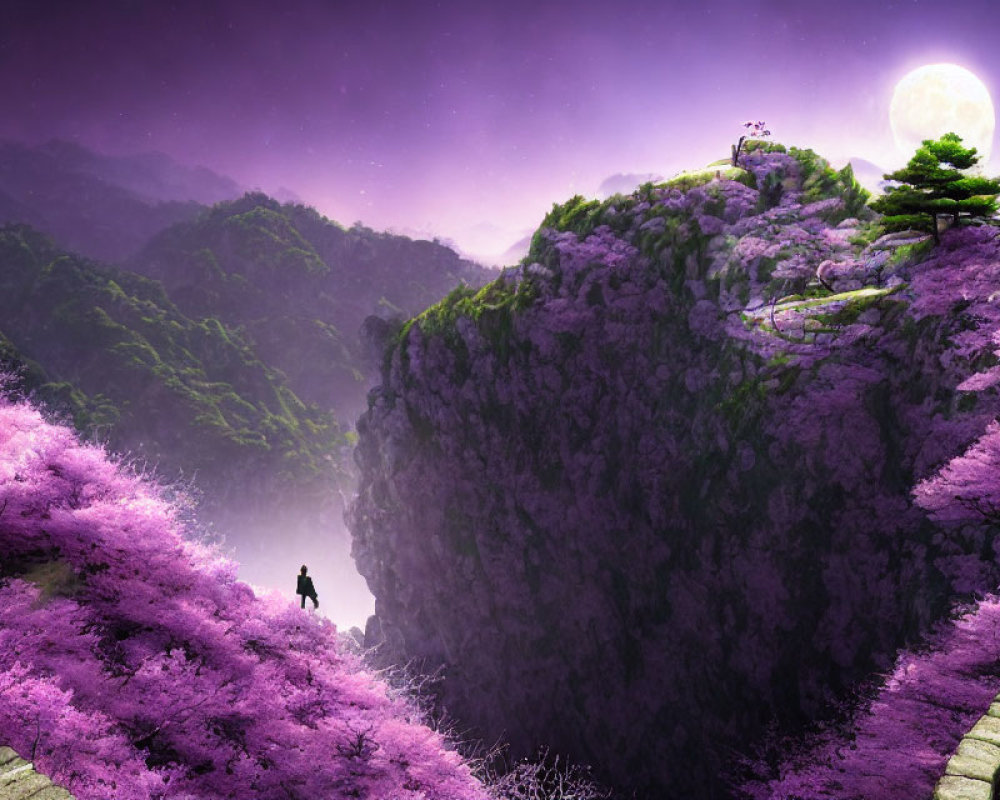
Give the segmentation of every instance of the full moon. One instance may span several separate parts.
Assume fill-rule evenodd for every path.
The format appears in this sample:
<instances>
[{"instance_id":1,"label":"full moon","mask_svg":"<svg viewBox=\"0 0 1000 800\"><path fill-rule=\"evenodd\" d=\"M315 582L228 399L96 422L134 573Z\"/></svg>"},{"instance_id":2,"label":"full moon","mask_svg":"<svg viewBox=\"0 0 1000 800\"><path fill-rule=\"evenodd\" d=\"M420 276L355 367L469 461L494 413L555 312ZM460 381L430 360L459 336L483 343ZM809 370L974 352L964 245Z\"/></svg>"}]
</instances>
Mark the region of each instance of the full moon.
<instances>
[{"instance_id":1,"label":"full moon","mask_svg":"<svg viewBox=\"0 0 1000 800\"><path fill-rule=\"evenodd\" d=\"M995 111L989 91L982 81L968 69L952 64L934 64L920 67L906 74L895 87L890 106L890 123L896 144L901 153L909 159L924 139L935 139L948 132L954 132L961 137L965 145L977 148L981 166L985 165L990 156L995 126Z\"/></svg>"}]
</instances>

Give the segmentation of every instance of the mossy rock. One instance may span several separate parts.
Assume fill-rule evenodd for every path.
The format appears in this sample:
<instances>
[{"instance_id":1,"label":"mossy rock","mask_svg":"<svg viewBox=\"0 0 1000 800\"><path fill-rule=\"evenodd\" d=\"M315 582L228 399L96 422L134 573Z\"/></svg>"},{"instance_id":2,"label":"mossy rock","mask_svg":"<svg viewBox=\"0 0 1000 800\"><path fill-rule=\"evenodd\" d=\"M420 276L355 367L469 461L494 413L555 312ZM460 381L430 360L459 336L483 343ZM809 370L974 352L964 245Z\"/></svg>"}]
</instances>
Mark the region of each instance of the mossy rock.
<instances>
[{"instance_id":1,"label":"mossy rock","mask_svg":"<svg viewBox=\"0 0 1000 800\"><path fill-rule=\"evenodd\" d=\"M992 784L1000 768L1000 747L977 739L965 738L960 743L956 752L949 761L946 768L946 774L960 776L988 782Z\"/></svg>"}]
</instances>

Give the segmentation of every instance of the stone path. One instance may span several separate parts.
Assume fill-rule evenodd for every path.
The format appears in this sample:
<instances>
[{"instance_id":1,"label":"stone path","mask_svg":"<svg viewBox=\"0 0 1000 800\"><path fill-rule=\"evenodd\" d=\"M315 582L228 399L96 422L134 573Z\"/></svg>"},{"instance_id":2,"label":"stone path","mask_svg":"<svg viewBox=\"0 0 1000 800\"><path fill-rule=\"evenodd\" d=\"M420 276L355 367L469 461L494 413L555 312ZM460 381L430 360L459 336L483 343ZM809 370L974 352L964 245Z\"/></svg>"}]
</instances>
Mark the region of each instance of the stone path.
<instances>
[{"instance_id":1,"label":"stone path","mask_svg":"<svg viewBox=\"0 0 1000 800\"><path fill-rule=\"evenodd\" d=\"M989 710L963 738L946 767L945 775L938 784L934 793L934 800L993 800L997 795L995 788L1000 772L1000 695L997 695Z\"/></svg>"},{"instance_id":2,"label":"stone path","mask_svg":"<svg viewBox=\"0 0 1000 800\"><path fill-rule=\"evenodd\" d=\"M7 747L0 747L0 800L73 800L72 795L66 790L53 784L48 778L34 771L32 764L19 757L15 751Z\"/></svg>"},{"instance_id":3,"label":"stone path","mask_svg":"<svg viewBox=\"0 0 1000 800\"><path fill-rule=\"evenodd\" d=\"M767 303L751 308L745 309L742 313L744 320L764 321L772 314L779 314L786 311L793 311L803 314L826 312L839 310L849 302L872 298L879 298L892 294L897 291L897 287L882 288L874 287L865 287L860 289L813 298L792 300L778 303L773 306Z\"/></svg>"}]
</instances>

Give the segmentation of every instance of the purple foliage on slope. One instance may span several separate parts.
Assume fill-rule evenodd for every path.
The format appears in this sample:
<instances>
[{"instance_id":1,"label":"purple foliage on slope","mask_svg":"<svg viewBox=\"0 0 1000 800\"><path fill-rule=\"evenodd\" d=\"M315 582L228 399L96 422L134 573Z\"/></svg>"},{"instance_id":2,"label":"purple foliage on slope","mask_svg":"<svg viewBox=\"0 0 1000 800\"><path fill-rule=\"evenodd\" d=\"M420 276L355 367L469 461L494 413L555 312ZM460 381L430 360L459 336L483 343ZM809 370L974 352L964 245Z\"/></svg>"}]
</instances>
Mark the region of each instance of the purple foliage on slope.
<instances>
[{"instance_id":1,"label":"purple foliage on slope","mask_svg":"<svg viewBox=\"0 0 1000 800\"><path fill-rule=\"evenodd\" d=\"M1000 600L992 595L958 619L940 628L920 651L904 653L874 695L856 710L849 724L831 726L801 742L779 741L780 757L779 778L748 782L743 789L751 800L902 800L930 797L961 737L988 708L1000 684Z\"/></svg>"},{"instance_id":2,"label":"purple foliage on slope","mask_svg":"<svg viewBox=\"0 0 1000 800\"><path fill-rule=\"evenodd\" d=\"M248 586L236 581L234 565L183 539L172 509L149 486L110 461L100 449L81 445L69 430L48 424L29 406L0 401L0 722L0 740L35 760L39 767L83 800L173 798L371 798L483 800L487 792L442 737L422 724L416 709L362 668L356 658L339 650L334 625L311 618L277 597L257 598Z\"/></svg>"},{"instance_id":3,"label":"purple foliage on slope","mask_svg":"<svg viewBox=\"0 0 1000 800\"><path fill-rule=\"evenodd\" d=\"M992 389L1000 379L996 362L1000 354L1000 309L1000 245L990 230L972 228L944 238L940 251L913 279L922 291L913 311L917 316L953 313L955 322L951 337L952 346L942 357L948 362L985 365L987 369L972 374L959 384L959 391L982 392ZM976 441L941 467L937 473L919 484L914 491L915 500L937 520L951 522L987 520L996 524L1000 510L1000 423L993 419Z\"/></svg>"},{"instance_id":4,"label":"purple foliage on slope","mask_svg":"<svg viewBox=\"0 0 1000 800\"><path fill-rule=\"evenodd\" d=\"M793 754L783 753L777 768L779 777L746 785L746 791L756 800L804 800L874 798L889 800L929 796L963 733L987 710L1000 684L1000 600L990 595L972 611L939 629L918 652L905 652L872 699L858 707L848 723L833 727L799 744L784 743ZM1000 315L995 311L996 294L1000 287L1000 245L994 232L984 227L947 232L933 256L913 269L911 315L918 321L932 316L943 320L949 346L940 353L940 363L960 375L980 364L994 362L1000 340ZM941 564L966 591L989 584L976 550L993 550L984 523L995 526L1000 512L1000 424L993 418L978 439L913 488L914 501L943 526L938 538L956 543L965 540L964 552L955 551L940 558ZM958 383L959 391L980 392L994 387L995 365ZM975 415L964 424L965 437L984 423ZM923 463L940 463L941 452L932 450ZM938 435L951 423L940 417Z\"/></svg>"},{"instance_id":5,"label":"purple foliage on slope","mask_svg":"<svg viewBox=\"0 0 1000 800\"><path fill-rule=\"evenodd\" d=\"M1000 510L1000 423L992 420L985 432L965 453L949 462L934 477L916 486L915 493L917 502L939 520L964 520L977 517L997 521Z\"/></svg>"}]
</instances>

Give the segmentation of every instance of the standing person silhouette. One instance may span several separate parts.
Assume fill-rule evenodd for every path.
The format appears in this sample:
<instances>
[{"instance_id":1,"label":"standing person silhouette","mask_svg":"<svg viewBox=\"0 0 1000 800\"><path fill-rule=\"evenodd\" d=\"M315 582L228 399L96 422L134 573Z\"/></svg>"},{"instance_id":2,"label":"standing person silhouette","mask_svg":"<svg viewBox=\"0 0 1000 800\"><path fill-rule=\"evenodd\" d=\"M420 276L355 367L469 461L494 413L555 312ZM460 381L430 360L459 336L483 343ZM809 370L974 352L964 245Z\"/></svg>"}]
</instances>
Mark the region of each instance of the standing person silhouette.
<instances>
[{"instance_id":1,"label":"standing person silhouette","mask_svg":"<svg viewBox=\"0 0 1000 800\"><path fill-rule=\"evenodd\" d=\"M311 578L307 574L308 570L306 565L303 565L298 576L296 593L301 595L301 608L305 609L305 602L307 597L311 599L314 606L314 610L319 608L318 597Z\"/></svg>"}]
</instances>

